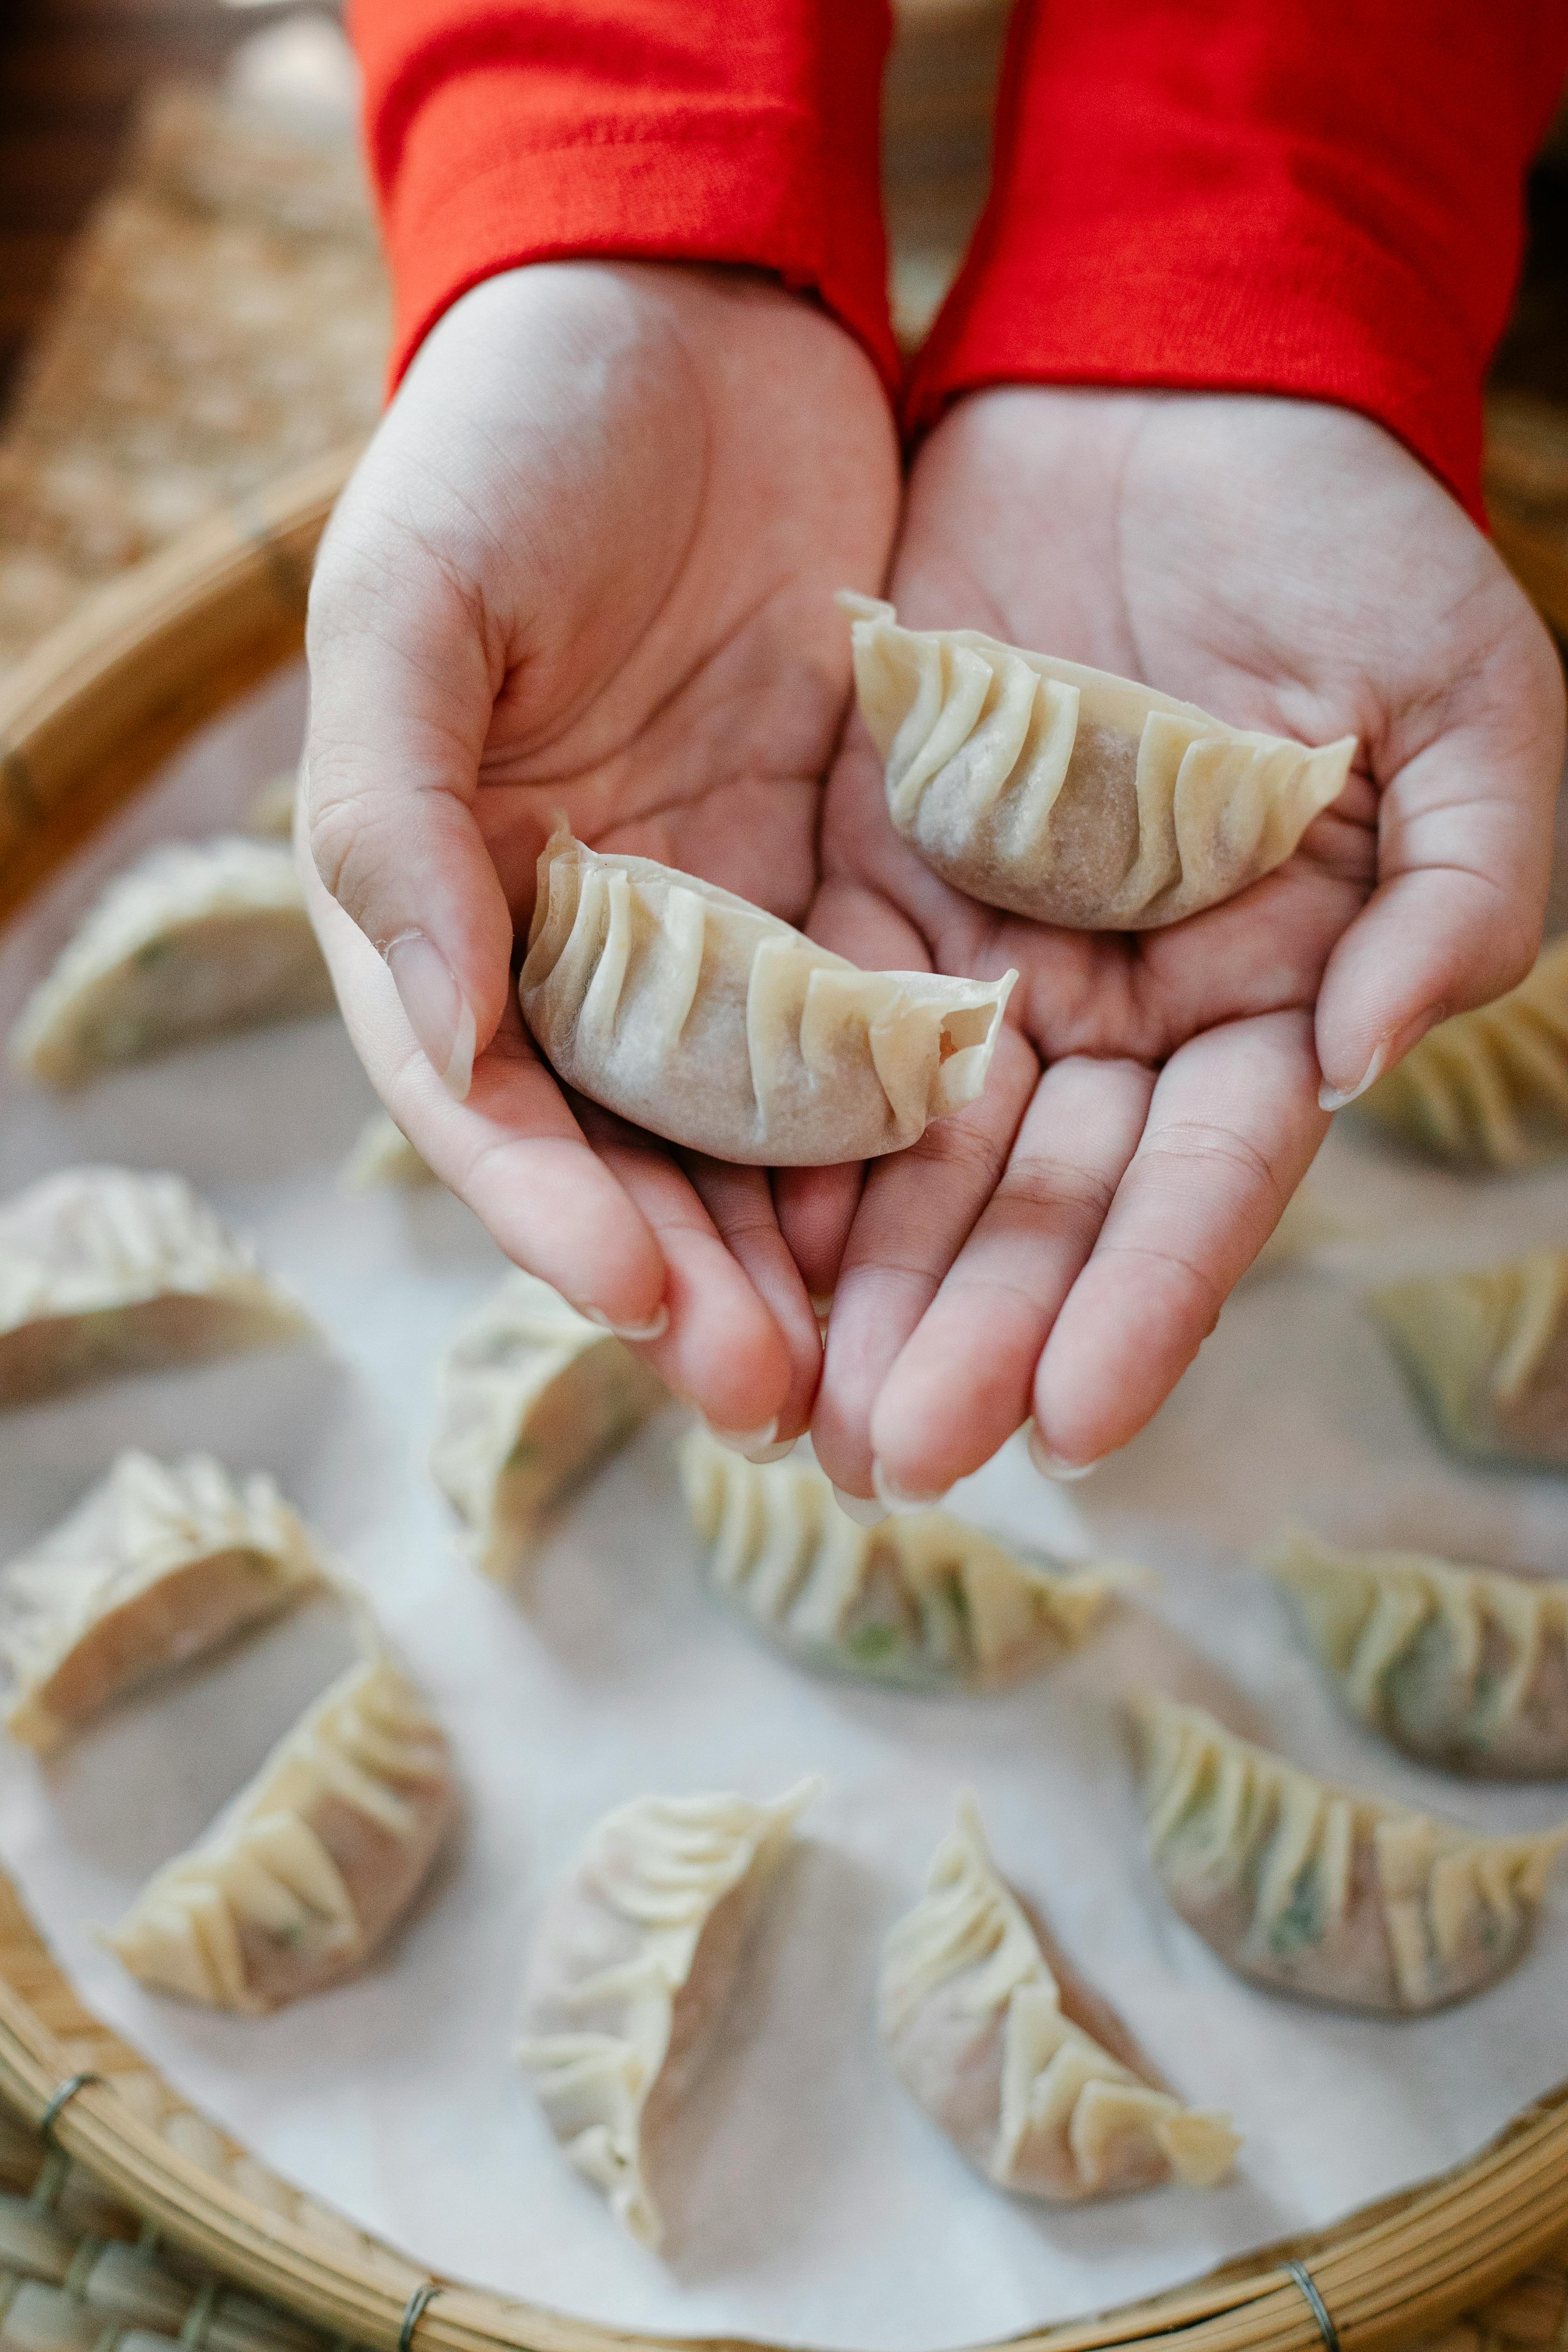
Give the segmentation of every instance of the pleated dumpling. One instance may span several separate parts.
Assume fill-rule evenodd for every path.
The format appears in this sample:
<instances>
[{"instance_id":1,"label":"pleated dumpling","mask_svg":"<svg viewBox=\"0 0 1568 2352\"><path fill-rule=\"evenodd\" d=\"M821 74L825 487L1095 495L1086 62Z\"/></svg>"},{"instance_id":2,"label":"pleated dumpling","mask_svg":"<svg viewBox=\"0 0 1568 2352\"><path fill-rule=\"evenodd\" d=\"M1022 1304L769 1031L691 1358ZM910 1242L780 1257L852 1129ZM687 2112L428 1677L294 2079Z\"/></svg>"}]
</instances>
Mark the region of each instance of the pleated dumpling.
<instances>
[{"instance_id":1,"label":"pleated dumpling","mask_svg":"<svg viewBox=\"0 0 1568 2352\"><path fill-rule=\"evenodd\" d=\"M105 1941L131 1973L148 1989L246 2015L261 2015L355 1975L412 1902L456 1812L457 1798L447 1739L417 1690L388 1656L377 1654L345 1671L289 1732L203 1842L157 1873Z\"/></svg>"},{"instance_id":2,"label":"pleated dumpling","mask_svg":"<svg viewBox=\"0 0 1568 2352\"><path fill-rule=\"evenodd\" d=\"M552 1511L586 1473L628 1439L668 1396L657 1375L619 1339L577 1312L547 1284L515 1269L457 1330L444 1353L438 1373L438 1429L431 1454L431 1474L461 1520L468 1554L483 1573L503 1581L523 1563Z\"/></svg>"},{"instance_id":3,"label":"pleated dumpling","mask_svg":"<svg viewBox=\"0 0 1568 2352\"><path fill-rule=\"evenodd\" d=\"M606 2196L615 2215L642 2243L658 2247L663 2224L647 2176L658 2132L707 2057L763 1894L788 1845L798 1816L821 1785L814 1777L769 1805L721 1794L640 1798L606 1814L592 1831L576 1871L553 1897L541 1926L526 1972L516 2055L569 2162Z\"/></svg>"},{"instance_id":4,"label":"pleated dumpling","mask_svg":"<svg viewBox=\"0 0 1568 2352\"><path fill-rule=\"evenodd\" d=\"M1230 1967L1255 1982L1303 1998L1373 2012L1421 2013L1468 1997L1507 1974L1527 1949L1548 1875L1568 1832L1492 1838L1389 1801L1329 1785L1271 1752L1237 1739L1202 1709L1147 1696L1129 1709L1137 1746L1149 1852L1157 1878L1173 1907Z\"/></svg>"},{"instance_id":5,"label":"pleated dumpling","mask_svg":"<svg viewBox=\"0 0 1568 2352\"><path fill-rule=\"evenodd\" d=\"M342 1190L353 1193L387 1189L422 1189L435 1185L438 1180L388 1113L377 1112L366 1121L339 1174Z\"/></svg>"},{"instance_id":6,"label":"pleated dumpling","mask_svg":"<svg viewBox=\"0 0 1568 2352\"><path fill-rule=\"evenodd\" d=\"M1214 2186L1228 2173L1240 2141L1225 2115L1188 2109L1166 2089L1112 2010L1079 1978L1001 1876L987 1848L975 1803L968 1795L960 1799L955 1827L933 1856L924 1896L893 1928L885 1948L879 1985L879 2027L900 2079L911 2095L984 2174L1004 2189L1053 2202L1076 2202L1163 2185Z\"/></svg>"},{"instance_id":7,"label":"pleated dumpling","mask_svg":"<svg viewBox=\"0 0 1568 2352\"><path fill-rule=\"evenodd\" d=\"M10 1054L16 1067L50 1085L70 1086L108 1066L138 1061L207 1036L326 1012L334 1003L331 982L310 923L292 852L286 845L236 836L162 845L111 883L30 999L11 1034Z\"/></svg>"},{"instance_id":8,"label":"pleated dumpling","mask_svg":"<svg viewBox=\"0 0 1568 2352\"><path fill-rule=\"evenodd\" d=\"M1289 858L1310 824L1343 790L1357 740L1349 736L1316 751L1279 736L1235 728L1173 697L1079 664L1010 646L972 629L915 631L900 626L892 605L847 593L839 599L850 612L858 709L886 766L887 803L895 827L934 871L975 899L1047 923L1096 930L1165 926L1231 897Z\"/></svg>"},{"instance_id":9,"label":"pleated dumpling","mask_svg":"<svg viewBox=\"0 0 1568 2352\"><path fill-rule=\"evenodd\" d=\"M1290 1528L1273 1546L1267 1566L1293 1602L1310 1643L1350 1711L1408 1754L1459 1772L1514 1779L1568 1777L1568 1582L1539 1580L1407 1552L1337 1550L1302 1528Z\"/></svg>"},{"instance_id":10,"label":"pleated dumpling","mask_svg":"<svg viewBox=\"0 0 1568 2352\"><path fill-rule=\"evenodd\" d=\"M1568 1145L1568 938L1546 946L1525 982L1489 1005L1457 1015L1435 1027L1356 1104L1356 1114L1438 1160L1509 1169Z\"/></svg>"},{"instance_id":11,"label":"pleated dumpling","mask_svg":"<svg viewBox=\"0 0 1568 2352\"><path fill-rule=\"evenodd\" d=\"M0 1206L0 1407L22 1404L91 1381L254 1348L290 1344L313 1333L305 1312L260 1272L250 1252L229 1235L181 1177L106 1167L60 1171Z\"/></svg>"},{"instance_id":12,"label":"pleated dumpling","mask_svg":"<svg viewBox=\"0 0 1568 2352\"><path fill-rule=\"evenodd\" d=\"M309 1533L267 1475L236 1476L210 1456L195 1455L171 1465L130 1450L48 1536L0 1570L0 1654L15 1682L4 1723L9 1734L42 1754L114 1698L152 1675L207 1652L239 1630L279 1613L320 1583L328 1571Z\"/></svg>"},{"instance_id":13,"label":"pleated dumpling","mask_svg":"<svg viewBox=\"0 0 1568 2352\"><path fill-rule=\"evenodd\" d=\"M986 983L930 973L864 972L762 909L714 886L643 857L601 856L560 831L540 858L536 905L518 989L525 1022L559 1076L584 1096L652 1133L726 1161L771 1165L838 1163L882 1154L914 1143L931 1121L971 1103L983 1089L1016 972Z\"/></svg>"},{"instance_id":14,"label":"pleated dumpling","mask_svg":"<svg viewBox=\"0 0 1568 2352\"><path fill-rule=\"evenodd\" d=\"M915 1685L997 1686L1039 1670L1087 1640L1137 1572L1097 1564L1076 1570L1019 1556L993 1537L938 1510L896 1516L871 1528L858 1525L839 1507L826 1475L804 1451L775 1464L754 1465L718 1444L699 1424L682 1439L681 1477L694 1526L710 1549L710 1583L773 1643L808 1665L879 1681Z\"/></svg>"},{"instance_id":15,"label":"pleated dumpling","mask_svg":"<svg viewBox=\"0 0 1568 2352\"><path fill-rule=\"evenodd\" d=\"M1470 1456L1554 1467L1568 1464L1568 1251L1545 1250L1481 1270L1418 1277L1378 1288L1368 1297L1370 1310L1400 1360L1443 1439L1458 1451Z\"/></svg>"}]
</instances>

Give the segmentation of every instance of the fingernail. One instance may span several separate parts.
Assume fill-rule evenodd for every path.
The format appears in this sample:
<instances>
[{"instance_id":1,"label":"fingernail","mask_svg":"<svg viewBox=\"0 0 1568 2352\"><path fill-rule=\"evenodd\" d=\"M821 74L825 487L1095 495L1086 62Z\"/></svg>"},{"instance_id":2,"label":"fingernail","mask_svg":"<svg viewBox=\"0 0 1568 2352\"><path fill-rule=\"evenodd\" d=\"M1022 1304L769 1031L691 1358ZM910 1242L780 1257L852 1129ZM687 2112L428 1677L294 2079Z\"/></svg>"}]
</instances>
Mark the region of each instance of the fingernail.
<instances>
[{"instance_id":1,"label":"fingernail","mask_svg":"<svg viewBox=\"0 0 1568 2352\"><path fill-rule=\"evenodd\" d=\"M1359 1083L1348 1090L1336 1089L1325 1080L1320 1087L1319 1097L1320 1108L1326 1112L1335 1113L1351 1104L1372 1087L1382 1074L1387 1059L1387 1045L1380 1044L1374 1052Z\"/></svg>"},{"instance_id":2,"label":"fingernail","mask_svg":"<svg viewBox=\"0 0 1568 2352\"><path fill-rule=\"evenodd\" d=\"M1440 1004L1422 1012L1391 1037L1381 1040L1358 1085L1348 1091L1340 1090L1324 1081L1319 1095L1320 1108L1331 1113L1347 1107L1374 1085L1385 1069L1406 1055L1432 1029L1447 1017L1447 1006Z\"/></svg>"},{"instance_id":3,"label":"fingernail","mask_svg":"<svg viewBox=\"0 0 1568 2352\"><path fill-rule=\"evenodd\" d=\"M873 1460L872 1483L878 1498L889 1513L900 1514L934 1510L942 1505L948 1490L944 1489L927 1494L919 1494L904 1490L887 1474L879 1461Z\"/></svg>"},{"instance_id":4,"label":"fingernail","mask_svg":"<svg viewBox=\"0 0 1568 2352\"><path fill-rule=\"evenodd\" d=\"M778 1423L776 1415L760 1428L748 1432L727 1431L717 1426L703 1417L704 1426L714 1441L752 1463L761 1465L781 1459L792 1450L793 1441L775 1442Z\"/></svg>"},{"instance_id":5,"label":"fingernail","mask_svg":"<svg viewBox=\"0 0 1568 2352\"><path fill-rule=\"evenodd\" d=\"M835 1486L833 1491L837 1502L847 1517L858 1525L868 1528L881 1524L890 1515L881 1504L849 1494Z\"/></svg>"},{"instance_id":6,"label":"fingernail","mask_svg":"<svg viewBox=\"0 0 1568 2352\"><path fill-rule=\"evenodd\" d=\"M668 1330L669 1319L668 1307L662 1302L651 1318L643 1324L628 1326L618 1325L595 1307L580 1307L577 1311L587 1320L621 1339L634 1343L647 1343L658 1339Z\"/></svg>"},{"instance_id":7,"label":"fingernail","mask_svg":"<svg viewBox=\"0 0 1568 2352\"><path fill-rule=\"evenodd\" d=\"M1068 1483L1084 1478L1099 1466L1099 1459L1081 1464L1075 1464L1058 1455L1045 1444L1036 1425L1030 1424L1026 1441L1030 1460L1040 1475L1057 1483Z\"/></svg>"},{"instance_id":8,"label":"fingernail","mask_svg":"<svg viewBox=\"0 0 1568 2352\"><path fill-rule=\"evenodd\" d=\"M445 957L430 940L416 929L394 939L385 950L385 960L414 1034L453 1100L465 1101L470 1087L477 1033L475 1017Z\"/></svg>"}]
</instances>

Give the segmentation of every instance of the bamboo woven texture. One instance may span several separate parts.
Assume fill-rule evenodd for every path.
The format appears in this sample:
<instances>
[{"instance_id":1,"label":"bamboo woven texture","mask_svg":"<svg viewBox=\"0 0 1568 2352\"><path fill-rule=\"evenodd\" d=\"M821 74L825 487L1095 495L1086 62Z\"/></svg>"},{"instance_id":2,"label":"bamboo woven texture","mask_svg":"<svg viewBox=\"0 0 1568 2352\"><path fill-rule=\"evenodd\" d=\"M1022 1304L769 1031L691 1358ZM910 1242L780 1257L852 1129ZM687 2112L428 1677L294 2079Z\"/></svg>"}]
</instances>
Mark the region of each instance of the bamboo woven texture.
<instances>
[{"instance_id":1,"label":"bamboo woven texture","mask_svg":"<svg viewBox=\"0 0 1568 2352\"><path fill-rule=\"evenodd\" d=\"M0 1875L0 2101L36 2126L77 2074L95 2074L57 2112L55 2144L171 2244L331 2334L386 2352L417 2336L416 2352L605 2352L648 2342L463 2286L431 2281L415 2264L289 2186L185 2105L140 2056L86 2011L30 1923L15 1891ZM13 908L195 727L300 646L309 562L349 457L321 461L275 491L209 523L93 598L0 685L0 780L5 781L0 895ZM1419 2334L1447 2330L1446 2352L1480 2346L1485 2322L1456 2337L1450 2325L1568 2238L1568 2085L1535 2105L1468 2166L1310 2240L1234 2264L1195 2286L1115 2314L1015 2339L1027 2352L1089 2352L1177 2337L1187 2352L1384 2352ZM1563 2282L1554 2269L1503 2307L1540 2315ZM1290 2262L1303 2263L1330 2318L1330 2340ZM0 2317L0 2352L55 2352L47 2338L7 2341ZM100 2328L87 2345L84 2326L61 2352L108 2352Z\"/></svg>"}]
</instances>

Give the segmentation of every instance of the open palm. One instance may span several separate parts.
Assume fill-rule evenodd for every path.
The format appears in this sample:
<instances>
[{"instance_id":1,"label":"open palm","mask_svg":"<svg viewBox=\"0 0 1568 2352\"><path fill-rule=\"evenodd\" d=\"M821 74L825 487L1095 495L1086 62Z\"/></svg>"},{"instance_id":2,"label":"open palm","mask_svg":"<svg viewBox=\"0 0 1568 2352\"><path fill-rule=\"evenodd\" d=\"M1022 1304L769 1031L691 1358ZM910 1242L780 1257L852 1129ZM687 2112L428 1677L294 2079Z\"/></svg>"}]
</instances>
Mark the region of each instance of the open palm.
<instances>
[{"instance_id":1,"label":"open palm","mask_svg":"<svg viewBox=\"0 0 1568 2352\"><path fill-rule=\"evenodd\" d=\"M799 921L815 893L821 792L848 696L848 647L830 592L843 581L879 587L895 527L900 481L891 417L872 368L843 331L798 299L739 272L579 265L511 272L478 287L433 330L333 520L312 593L307 886L353 1036L378 1089L416 1147L515 1259L609 1324L642 1339L670 1384L756 1451L807 1418L822 1360L815 1316L774 1220L767 1175L666 1149L563 1093L522 1027L510 979L516 930L528 927L538 854L559 812L588 843L680 866Z\"/></svg>"},{"instance_id":2,"label":"open palm","mask_svg":"<svg viewBox=\"0 0 1568 2352\"><path fill-rule=\"evenodd\" d=\"M1349 1097L1443 1015L1494 995L1526 970L1539 938L1562 730L1562 685L1549 642L1501 564L1443 490L1379 428L1348 413L1283 401L1008 389L963 402L917 459L890 592L909 625L963 625L1153 683L1237 722L1320 743L1353 731L1362 749L1348 788L1286 866L1230 902L1163 931L1099 936L1043 927L978 906L935 878L891 829L872 747L855 727L829 782L814 933L859 962L987 975L1019 967L1010 1032L981 1103L865 1177L810 1171L780 1184L784 1229L813 1287L837 1289L814 1436L829 1473L848 1492L928 1499L981 1464L1032 1414L1038 1452L1063 1468L1088 1464L1131 1437L1176 1382L1309 1165L1328 1123L1318 1093Z\"/></svg>"}]
</instances>

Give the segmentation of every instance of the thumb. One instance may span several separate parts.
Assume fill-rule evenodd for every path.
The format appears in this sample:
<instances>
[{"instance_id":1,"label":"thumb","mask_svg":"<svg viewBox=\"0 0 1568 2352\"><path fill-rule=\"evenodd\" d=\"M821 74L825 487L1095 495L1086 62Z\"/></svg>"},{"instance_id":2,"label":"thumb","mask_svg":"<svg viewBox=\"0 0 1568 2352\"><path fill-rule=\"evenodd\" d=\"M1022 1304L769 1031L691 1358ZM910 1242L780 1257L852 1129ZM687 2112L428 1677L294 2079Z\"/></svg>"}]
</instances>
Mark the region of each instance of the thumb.
<instances>
[{"instance_id":1,"label":"thumb","mask_svg":"<svg viewBox=\"0 0 1568 2352\"><path fill-rule=\"evenodd\" d=\"M479 767L498 685L476 607L444 564L406 529L391 525L356 483L333 520L312 587L307 640L312 688L304 799L308 851L325 887L384 957L414 1036L452 1097L467 1097L475 1057L493 1038L507 1002L513 937L512 915L476 817Z\"/></svg>"},{"instance_id":2,"label":"thumb","mask_svg":"<svg viewBox=\"0 0 1568 2352\"><path fill-rule=\"evenodd\" d=\"M1563 743L1563 694L1556 655L1519 591L1505 583L1517 625L1461 683L1441 729L1406 761L1384 793L1379 819L1378 887L1330 958L1317 1002L1316 1032L1323 1109L1336 1110L1363 1093L1440 1020L1491 1000L1525 976L1539 945L1552 858L1554 804Z\"/></svg>"}]
</instances>

